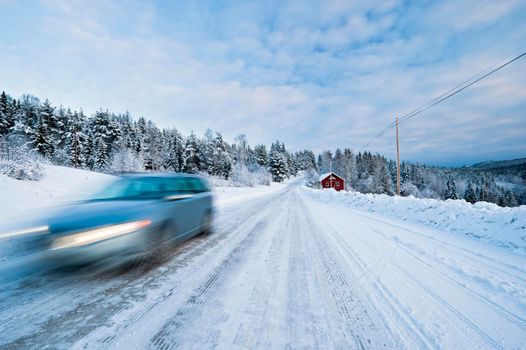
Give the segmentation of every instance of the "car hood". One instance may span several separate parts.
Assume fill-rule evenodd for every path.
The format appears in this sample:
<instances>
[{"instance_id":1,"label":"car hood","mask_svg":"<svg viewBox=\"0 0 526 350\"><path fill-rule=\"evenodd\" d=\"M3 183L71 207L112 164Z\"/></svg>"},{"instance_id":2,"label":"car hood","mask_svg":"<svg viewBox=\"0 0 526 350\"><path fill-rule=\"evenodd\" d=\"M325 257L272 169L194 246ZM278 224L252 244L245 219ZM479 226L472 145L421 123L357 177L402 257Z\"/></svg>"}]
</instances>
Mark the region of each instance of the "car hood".
<instances>
[{"instance_id":1,"label":"car hood","mask_svg":"<svg viewBox=\"0 0 526 350\"><path fill-rule=\"evenodd\" d=\"M150 200L105 200L103 201L89 201L64 207L64 209L48 220L48 224L50 228L51 234L60 234L113 224L117 224L134 220L146 219L150 211L158 201Z\"/></svg>"}]
</instances>

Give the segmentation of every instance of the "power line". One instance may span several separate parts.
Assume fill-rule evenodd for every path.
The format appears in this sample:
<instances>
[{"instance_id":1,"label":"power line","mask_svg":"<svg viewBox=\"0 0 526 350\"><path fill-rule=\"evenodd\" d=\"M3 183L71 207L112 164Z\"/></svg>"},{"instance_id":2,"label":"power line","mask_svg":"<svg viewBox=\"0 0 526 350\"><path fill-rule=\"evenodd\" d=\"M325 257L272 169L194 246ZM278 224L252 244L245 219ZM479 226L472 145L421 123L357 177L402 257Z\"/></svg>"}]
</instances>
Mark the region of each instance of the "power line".
<instances>
[{"instance_id":1,"label":"power line","mask_svg":"<svg viewBox=\"0 0 526 350\"><path fill-rule=\"evenodd\" d=\"M403 116L402 118L420 111L427 106L443 97L449 93L459 88L465 84L478 77L487 71L498 65L500 62L491 66L471 77L462 82L451 89L445 92L439 96ZM378 138L382 136L391 128L395 126L396 122L393 121L383 129L374 136L374 138Z\"/></svg>"},{"instance_id":2,"label":"power line","mask_svg":"<svg viewBox=\"0 0 526 350\"><path fill-rule=\"evenodd\" d=\"M399 119L399 124L418 115L424 111L470 87L480 81L526 55L526 52L523 53L501 64L494 68L496 64L489 67L451 89L440 95L423 105L406 114ZM396 122L392 122L375 135L372 139L361 148L363 150L386 133L386 132L396 126Z\"/></svg>"}]
</instances>

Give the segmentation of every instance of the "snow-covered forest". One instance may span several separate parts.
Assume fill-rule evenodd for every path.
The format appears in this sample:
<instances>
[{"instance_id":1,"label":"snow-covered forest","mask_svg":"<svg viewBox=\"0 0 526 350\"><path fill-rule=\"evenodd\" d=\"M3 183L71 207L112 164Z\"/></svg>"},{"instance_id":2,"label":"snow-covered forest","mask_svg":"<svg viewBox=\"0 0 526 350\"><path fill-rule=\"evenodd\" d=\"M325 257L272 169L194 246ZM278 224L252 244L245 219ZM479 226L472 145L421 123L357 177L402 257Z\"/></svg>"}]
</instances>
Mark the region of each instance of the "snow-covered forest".
<instances>
[{"instance_id":1,"label":"snow-covered forest","mask_svg":"<svg viewBox=\"0 0 526 350\"><path fill-rule=\"evenodd\" d=\"M515 206L519 204L526 204L526 160L522 159L509 164L503 162L489 163L483 166L478 166L455 168L437 167L408 162L401 162L401 195L406 196L412 195L418 198L453 199L464 199L468 202L473 203L480 201L495 203L501 206ZM372 193L393 195L396 191L396 162L377 154L366 152L355 154L351 149L337 150L333 153L328 150L318 156L317 165L321 173L327 172L331 169L345 178L351 185L353 189L363 193Z\"/></svg>"},{"instance_id":2,"label":"snow-covered forest","mask_svg":"<svg viewBox=\"0 0 526 350\"><path fill-rule=\"evenodd\" d=\"M207 174L217 179L227 179L230 183L247 186L258 184L267 184L272 180L279 182L315 165L315 157L312 152L306 151L293 154L287 151L284 143L277 141L270 146L260 145L251 146L243 134L236 137L234 143L226 142L221 133L207 130L202 138L193 133L184 136L175 128L159 128L153 122L142 117L135 119L128 113L113 113L102 109L89 116L80 111L54 106L47 100L42 102L37 97L26 95L17 100L3 92L0 96L0 171L16 178L25 179L37 179L43 174L38 160L46 160L54 164L111 173L169 170L179 172Z\"/></svg>"},{"instance_id":3,"label":"snow-covered forest","mask_svg":"<svg viewBox=\"0 0 526 350\"><path fill-rule=\"evenodd\" d=\"M239 135L232 143L226 142L221 133L209 130L201 137L193 133L184 136L175 128L159 128L153 122L142 117L135 119L128 113L115 113L101 109L89 116L80 111L54 106L47 100L42 101L29 94L15 100L4 92L0 96L0 172L19 179L38 179L44 174L39 161L47 161L55 164L110 173L115 173L165 170L209 175L219 182L226 180L230 184L245 186L267 184L271 181L281 182L303 170L308 171L310 181L317 182L317 174L331 170L345 178L349 187L361 192L393 195L396 190L396 163L380 155L366 152L356 154L350 149L323 152L316 158L314 152L307 150L292 153L287 150L284 143L276 141L269 147L260 144L252 146L244 135ZM435 167L407 162L401 164L402 195L423 198L450 199L464 199L469 202L485 201L504 206L514 206L526 203L526 161L494 166L490 163L472 167L456 168Z\"/></svg>"}]
</instances>

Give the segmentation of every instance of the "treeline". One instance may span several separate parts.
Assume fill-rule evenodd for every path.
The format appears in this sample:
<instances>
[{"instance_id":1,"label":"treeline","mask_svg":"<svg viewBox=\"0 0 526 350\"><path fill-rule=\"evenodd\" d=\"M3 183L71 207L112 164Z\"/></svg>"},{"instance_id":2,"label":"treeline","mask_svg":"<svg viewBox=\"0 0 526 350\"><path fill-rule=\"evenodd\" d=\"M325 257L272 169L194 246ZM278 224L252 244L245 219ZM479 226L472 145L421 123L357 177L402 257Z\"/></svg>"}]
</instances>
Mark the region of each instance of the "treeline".
<instances>
[{"instance_id":1,"label":"treeline","mask_svg":"<svg viewBox=\"0 0 526 350\"><path fill-rule=\"evenodd\" d=\"M89 117L82 112L54 106L47 100L41 102L37 97L26 95L17 100L3 92L0 96L0 157L3 162L0 166L0 170L13 173L19 177L30 174L32 157L41 157L55 164L111 173L150 171L170 171L190 173L204 173L245 185L269 183L270 179L280 182L286 178L315 165L315 155L310 151L292 153L287 151L284 143L277 141L268 148L264 145L251 146L244 135L237 136L234 143L225 142L221 133L207 130L203 137L199 137L193 133L184 137L176 128L158 128L153 122L142 117L135 120L127 113L113 113L106 110L99 110Z\"/></svg>"},{"instance_id":2,"label":"treeline","mask_svg":"<svg viewBox=\"0 0 526 350\"><path fill-rule=\"evenodd\" d=\"M279 182L306 169L311 183L317 183L317 174L333 171L346 179L351 188L361 192L394 195L396 191L396 163L380 155L367 152L355 153L350 149L323 152L317 157L309 150L292 153L287 150L284 143L276 141L268 148L262 144L251 146L244 135L237 136L233 143L226 142L221 133L207 130L201 138L194 133L184 136L175 128L158 128L153 122L142 117L135 119L128 113L115 113L100 109L88 117L81 111L54 106L46 99L43 103L36 97L27 94L16 100L3 92L0 96L0 172L21 179L38 179L42 174L38 158L60 165L111 173L151 171L170 171L192 173L202 173L240 185L268 184L271 180ZM469 202L486 201L509 207L526 203L526 164L515 164L511 167L474 168L451 168L435 167L402 161L401 168L401 191L403 196L411 195L422 198L451 199L462 198Z\"/></svg>"},{"instance_id":3,"label":"treeline","mask_svg":"<svg viewBox=\"0 0 526 350\"><path fill-rule=\"evenodd\" d=\"M408 162L401 162L401 195L406 196L412 195L421 198L452 199L464 199L469 202L474 203L478 201L492 202L502 206L515 206L519 204L526 204L525 186L526 182L526 171L486 170L466 167L462 168L450 168L430 166ZM318 156L317 165L320 173L332 171L344 177L352 188L363 193L372 193L394 195L396 191L396 162L377 154L366 152L355 154L351 149L337 150L333 154L327 150Z\"/></svg>"}]
</instances>

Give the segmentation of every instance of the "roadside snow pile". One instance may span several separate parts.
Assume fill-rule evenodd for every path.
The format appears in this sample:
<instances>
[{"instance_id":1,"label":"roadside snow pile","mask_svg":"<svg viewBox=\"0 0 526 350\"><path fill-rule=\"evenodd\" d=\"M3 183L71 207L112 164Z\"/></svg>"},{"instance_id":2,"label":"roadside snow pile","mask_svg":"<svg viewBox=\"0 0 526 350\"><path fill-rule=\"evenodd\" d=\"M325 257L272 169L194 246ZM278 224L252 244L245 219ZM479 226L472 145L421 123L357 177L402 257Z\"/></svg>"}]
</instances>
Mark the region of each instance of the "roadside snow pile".
<instances>
[{"instance_id":1,"label":"roadside snow pile","mask_svg":"<svg viewBox=\"0 0 526 350\"><path fill-rule=\"evenodd\" d=\"M337 192L333 190L317 190L305 187L306 193L318 200L332 203L364 211L377 213L411 222L415 222L454 233L471 236L487 242L519 252L526 253L526 206L510 208L503 208L491 203L481 202L470 204L463 200L452 200L418 199L414 197L392 197L382 194L363 194L356 192Z\"/></svg>"},{"instance_id":2,"label":"roadside snow pile","mask_svg":"<svg viewBox=\"0 0 526 350\"><path fill-rule=\"evenodd\" d=\"M22 161L17 161L2 159L0 159L0 174L6 175L12 178L20 180L24 180L37 181L41 179L44 175L44 171L42 165L36 162Z\"/></svg>"},{"instance_id":3,"label":"roadside snow pile","mask_svg":"<svg viewBox=\"0 0 526 350\"><path fill-rule=\"evenodd\" d=\"M6 175L12 178L20 180L24 180L39 181L44 175L44 168L42 164L46 161L39 156L24 143L13 143L7 142L7 137L0 137L0 174Z\"/></svg>"},{"instance_id":4,"label":"roadside snow pile","mask_svg":"<svg viewBox=\"0 0 526 350\"><path fill-rule=\"evenodd\" d=\"M249 171L247 167L243 165L235 165L231 175L228 180L221 176L212 176L206 173L201 173L200 175L208 179L213 186L214 187L254 187L260 185L265 185L269 186L271 182L271 176L266 169L262 168L253 171Z\"/></svg>"}]
</instances>

